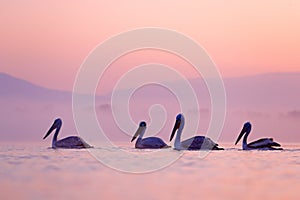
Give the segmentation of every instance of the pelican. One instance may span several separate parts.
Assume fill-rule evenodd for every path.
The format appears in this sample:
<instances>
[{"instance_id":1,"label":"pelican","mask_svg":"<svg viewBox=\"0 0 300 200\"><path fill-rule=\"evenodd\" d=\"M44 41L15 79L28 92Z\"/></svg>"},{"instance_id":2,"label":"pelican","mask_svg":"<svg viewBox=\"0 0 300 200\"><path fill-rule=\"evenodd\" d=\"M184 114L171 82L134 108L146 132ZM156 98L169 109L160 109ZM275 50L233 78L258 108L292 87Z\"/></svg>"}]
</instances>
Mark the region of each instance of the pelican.
<instances>
[{"instance_id":1,"label":"pelican","mask_svg":"<svg viewBox=\"0 0 300 200\"><path fill-rule=\"evenodd\" d=\"M250 142L252 143L247 144L247 140L248 136L249 135L251 130L251 126L250 122L246 122L243 127L235 143L235 145L237 144L244 134L243 143L243 150L282 150L284 149L280 148L275 148L282 146L278 143L273 141L273 138L263 138L256 141Z\"/></svg>"},{"instance_id":2,"label":"pelican","mask_svg":"<svg viewBox=\"0 0 300 200\"><path fill-rule=\"evenodd\" d=\"M209 138L204 136L196 136L186 140L182 141L180 141L183 128L184 128L185 120L183 114L178 114L176 118L176 121L170 138L170 142L172 140L175 134L175 133L177 129L177 134L175 139L175 143L174 145L176 150L224 150L223 148L219 148L218 145Z\"/></svg>"},{"instance_id":3,"label":"pelican","mask_svg":"<svg viewBox=\"0 0 300 200\"><path fill-rule=\"evenodd\" d=\"M55 133L53 137L52 144L52 148L60 148L75 149L88 148L92 148L92 146L91 146L84 141L84 140L79 137L75 136L70 136L66 138L59 140L57 140L57 137L62 125L62 120L58 118L58 119L55 120L53 124L50 128L46 134L43 138L44 139L49 136L51 132L56 129Z\"/></svg>"},{"instance_id":4,"label":"pelican","mask_svg":"<svg viewBox=\"0 0 300 200\"><path fill-rule=\"evenodd\" d=\"M164 148L168 148L171 146L169 146L161 139L157 137L153 137L143 138L143 136L146 130L146 122L142 121L143 122L140 122L139 126L131 141L132 142L139 136L135 144L135 148L140 149L155 149Z\"/></svg>"}]
</instances>

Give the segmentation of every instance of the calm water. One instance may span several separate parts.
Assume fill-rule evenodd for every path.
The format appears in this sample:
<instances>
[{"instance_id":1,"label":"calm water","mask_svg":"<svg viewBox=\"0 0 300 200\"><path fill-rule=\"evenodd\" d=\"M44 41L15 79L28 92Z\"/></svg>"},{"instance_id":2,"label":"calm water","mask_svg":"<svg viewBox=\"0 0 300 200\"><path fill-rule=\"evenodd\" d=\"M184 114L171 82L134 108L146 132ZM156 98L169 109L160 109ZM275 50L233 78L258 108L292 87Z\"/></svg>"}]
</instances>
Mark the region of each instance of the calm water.
<instances>
[{"instance_id":1,"label":"calm water","mask_svg":"<svg viewBox=\"0 0 300 200\"><path fill-rule=\"evenodd\" d=\"M198 152L186 152L174 163L164 168L151 173L135 174L120 172L103 165L86 150L55 150L41 145L15 144L1 144L0 151L0 198L15 199L80 199L84 198L91 199L185 199L193 198L206 199L299 199L300 193L300 145L283 145L287 150L274 152L268 151L242 151L231 147L234 145L227 145L228 150L211 152L207 157L201 159ZM114 157L109 155L117 152L117 148L94 148L92 152L101 154L108 160L115 160L120 163L130 163L131 159L119 154ZM151 159L151 151L136 150L129 146L123 146L119 147L135 155L139 154ZM159 154L161 158L181 153L171 149L166 149ZM143 164L132 161L132 165L143 165ZM156 163L154 157L151 162ZM150 162L146 158L145 162Z\"/></svg>"}]
</instances>

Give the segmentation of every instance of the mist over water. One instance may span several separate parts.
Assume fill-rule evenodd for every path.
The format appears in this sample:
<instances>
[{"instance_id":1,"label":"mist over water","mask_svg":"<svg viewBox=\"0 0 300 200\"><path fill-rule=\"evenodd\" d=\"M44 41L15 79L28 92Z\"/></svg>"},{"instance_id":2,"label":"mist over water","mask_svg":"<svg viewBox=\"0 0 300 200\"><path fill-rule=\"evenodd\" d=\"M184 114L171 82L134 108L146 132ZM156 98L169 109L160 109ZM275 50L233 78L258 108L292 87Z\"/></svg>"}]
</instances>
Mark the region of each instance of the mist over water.
<instances>
[{"instance_id":1,"label":"mist over water","mask_svg":"<svg viewBox=\"0 0 300 200\"><path fill-rule=\"evenodd\" d=\"M169 166L151 173L134 174L121 172L110 168L100 163L86 150L55 150L39 144L30 144L0 144L0 177L1 199L112 199L189 199L193 198L210 199L263 199L298 199L300 194L299 190L300 180L300 144L292 145L284 145L285 151L243 151L231 144L220 144L227 149L223 151L213 151L203 159L199 159L199 151L186 151L179 159ZM125 143L115 148L96 147L93 151L102 154L106 159L121 162L126 159L130 163L129 158L117 156L112 157L110 153L116 153L119 148L133 154L143 154L149 158L154 150L137 150ZM161 155L166 156L181 153L172 149L164 149ZM152 158L152 162L158 161ZM132 165L138 164L132 161ZM139 165L148 165L144 163Z\"/></svg>"},{"instance_id":2,"label":"mist over water","mask_svg":"<svg viewBox=\"0 0 300 200\"><path fill-rule=\"evenodd\" d=\"M227 96L227 110L226 119L223 130L220 137L220 141L230 142L235 140L245 121L250 121L253 125L253 131L250 135L249 141L264 137L272 137L277 141L281 143L288 142L300 142L297 126L300 118L299 96L297 92L299 84L300 74L291 74L283 73L281 74L269 74L240 78L224 79ZM39 141L50 126L54 119L58 117L62 118L63 122L63 126L59 137L77 134L72 113L72 94L69 92L63 92L42 88L11 76L2 74L0 77L0 97L1 108L0 123L2 131L0 138L3 141ZM169 138L170 132L173 127L174 120L179 111L178 106L175 101L172 101L172 97L168 92L157 87L139 89L130 101L130 113L136 124L143 119L150 125L151 121L148 112L150 107L155 104L159 104L165 106L168 110L166 125L158 135L165 139ZM122 132L118 127L112 126L114 122L111 116L112 113L109 95L96 97L96 103L95 108L87 106L85 112L91 112L95 110L98 116L98 120L106 131L110 139L128 141L130 137ZM210 99L207 89L201 80L196 79L191 81L193 87L197 88L200 110L191 108L190 111L184 114L187 119L186 127L190 126L190 120L193 120L195 115L200 115L199 127L198 134L205 134L208 128L211 115ZM125 102L120 98L117 103L121 105ZM183 132L183 138L188 136L189 132ZM146 135L154 134L150 130ZM6 89L9 84L10 90ZM176 85L181 83L174 82Z\"/></svg>"}]
</instances>

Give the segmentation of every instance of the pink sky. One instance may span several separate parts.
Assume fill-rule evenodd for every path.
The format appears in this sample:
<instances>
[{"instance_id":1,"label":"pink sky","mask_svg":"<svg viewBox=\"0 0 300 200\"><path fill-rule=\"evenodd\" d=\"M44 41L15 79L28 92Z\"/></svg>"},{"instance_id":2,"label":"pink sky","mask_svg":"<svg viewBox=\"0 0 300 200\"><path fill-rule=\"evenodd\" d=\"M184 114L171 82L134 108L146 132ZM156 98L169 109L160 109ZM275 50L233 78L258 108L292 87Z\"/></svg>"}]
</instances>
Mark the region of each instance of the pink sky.
<instances>
[{"instance_id":1,"label":"pink sky","mask_svg":"<svg viewBox=\"0 0 300 200\"><path fill-rule=\"evenodd\" d=\"M140 27L151 26L173 29L191 37L204 47L215 62L224 77L239 76L272 72L293 72L300 71L300 61L299 57L300 47L300 2L295 0L283 1L244 1L192 1L186 2L173 0L159 1L63 1L57 2L28 0L29 1L0 1L0 24L1 28L0 37L0 66L1 72L5 72L30 81L39 85L57 89L71 90L78 70L84 59L94 47L107 38L124 31Z\"/></svg>"}]
</instances>

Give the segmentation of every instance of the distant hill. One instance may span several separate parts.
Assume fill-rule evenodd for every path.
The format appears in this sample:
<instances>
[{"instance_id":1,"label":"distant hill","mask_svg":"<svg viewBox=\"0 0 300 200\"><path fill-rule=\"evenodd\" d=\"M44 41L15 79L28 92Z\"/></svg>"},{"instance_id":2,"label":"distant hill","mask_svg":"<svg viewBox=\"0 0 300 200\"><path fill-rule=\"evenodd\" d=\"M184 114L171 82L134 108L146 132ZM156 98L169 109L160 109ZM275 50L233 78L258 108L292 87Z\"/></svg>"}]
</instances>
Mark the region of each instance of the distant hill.
<instances>
[{"instance_id":1,"label":"distant hill","mask_svg":"<svg viewBox=\"0 0 300 200\"><path fill-rule=\"evenodd\" d=\"M0 73L0 94L2 98L21 98L22 100L31 99L29 100L46 101L60 101L71 100L71 92L54 90L53 89L49 89L36 85L33 84L25 80L14 77L10 75L4 73Z\"/></svg>"},{"instance_id":2,"label":"distant hill","mask_svg":"<svg viewBox=\"0 0 300 200\"><path fill-rule=\"evenodd\" d=\"M279 107L296 107L300 108L300 96L298 92L300 88L300 73L275 73L271 74L266 74L246 77L230 78L223 79L225 86L228 103L229 106L234 107L268 107L272 106ZM49 89L35 85L25 80L20 79L0 72L0 94L1 98L10 97L8 98L17 97L27 99L33 99L49 101L62 101L71 100L72 93L69 91L60 91L52 89ZM198 89L200 98L204 99L201 95L206 95L200 92L206 90L204 83L198 79L194 79L190 81L194 87ZM144 98L152 98L152 94L148 96ZM173 83L179 85L181 81ZM159 95L163 97L164 93Z\"/></svg>"},{"instance_id":3,"label":"distant hill","mask_svg":"<svg viewBox=\"0 0 300 200\"><path fill-rule=\"evenodd\" d=\"M300 108L300 96L298 91L300 91L300 73L272 73L246 77L225 79L225 83L229 106L250 107L254 108L257 107L291 107Z\"/></svg>"}]
</instances>

